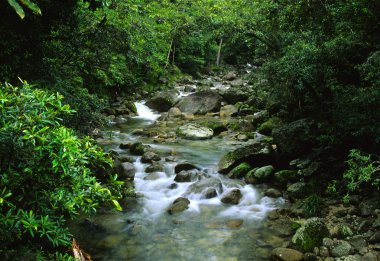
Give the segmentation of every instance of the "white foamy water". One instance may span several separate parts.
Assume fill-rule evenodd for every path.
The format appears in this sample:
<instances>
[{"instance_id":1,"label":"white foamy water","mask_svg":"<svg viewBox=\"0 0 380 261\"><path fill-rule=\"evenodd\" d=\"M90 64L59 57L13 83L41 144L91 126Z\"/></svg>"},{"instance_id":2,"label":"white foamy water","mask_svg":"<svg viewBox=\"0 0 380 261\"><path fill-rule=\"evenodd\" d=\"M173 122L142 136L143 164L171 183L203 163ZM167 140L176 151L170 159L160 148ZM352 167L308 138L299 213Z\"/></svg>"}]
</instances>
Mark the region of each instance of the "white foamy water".
<instances>
[{"instance_id":1,"label":"white foamy water","mask_svg":"<svg viewBox=\"0 0 380 261\"><path fill-rule=\"evenodd\" d=\"M150 173L145 173L145 169L148 164L142 164L140 156L134 164L137 171L135 177L135 187L136 191L143 194L142 204L143 214L152 218L156 219L163 215L175 200L180 197L187 197L190 201L189 207L185 212L201 213L203 207L218 207L216 215L220 217L249 219L258 220L265 218L266 214L282 203L279 199L274 199L266 197L262 198L260 194L253 186L238 182L234 186L234 183L222 176L216 173L210 174L202 179L212 178L216 178L221 181L223 188L223 192L218 192L216 197L209 199L203 198L201 193L189 193L188 191L190 186L198 181L188 182L174 182L175 176L172 163L166 163L165 171ZM242 197L239 204L233 205L223 204L220 199L233 188L237 188L241 191ZM175 189L171 186L175 184ZM143 179L149 177L148 179Z\"/></svg>"},{"instance_id":2,"label":"white foamy water","mask_svg":"<svg viewBox=\"0 0 380 261\"><path fill-rule=\"evenodd\" d=\"M136 102L135 104L137 109L137 113L138 115L133 118L135 118L150 121L154 121L158 119L159 116L160 118L160 114L156 113L147 106L145 105L145 101L140 101L142 102Z\"/></svg>"}]
</instances>

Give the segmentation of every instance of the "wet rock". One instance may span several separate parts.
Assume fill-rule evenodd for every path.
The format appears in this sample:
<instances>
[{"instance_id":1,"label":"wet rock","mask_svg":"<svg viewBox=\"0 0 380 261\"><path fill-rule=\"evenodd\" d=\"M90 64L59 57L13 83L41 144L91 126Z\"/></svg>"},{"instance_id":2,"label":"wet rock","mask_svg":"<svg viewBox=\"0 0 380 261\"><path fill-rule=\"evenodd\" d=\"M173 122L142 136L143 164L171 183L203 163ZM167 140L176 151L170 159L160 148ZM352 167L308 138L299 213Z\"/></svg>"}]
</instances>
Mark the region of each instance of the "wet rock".
<instances>
[{"instance_id":1,"label":"wet rock","mask_svg":"<svg viewBox=\"0 0 380 261\"><path fill-rule=\"evenodd\" d=\"M177 130L179 136L185 139L194 140L200 140L212 138L214 134L212 129L205 127L192 123L188 123L178 128L178 132Z\"/></svg>"},{"instance_id":2,"label":"wet rock","mask_svg":"<svg viewBox=\"0 0 380 261\"><path fill-rule=\"evenodd\" d=\"M380 231L375 232L369 239L369 242L373 244L374 243L380 243Z\"/></svg>"},{"instance_id":3,"label":"wet rock","mask_svg":"<svg viewBox=\"0 0 380 261\"><path fill-rule=\"evenodd\" d=\"M181 117L182 120L191 121L195 119L195 117L193 113L183 113L182 112Z\"/></svg>"},{"instance_id":4,"label":"wet rock","mask_svg":"<svg viewBox=\"0 0 380 261\"><path fill-rule=\"evenodd\" d=\"M188 162L181 162L176 165L174 169L176 174L177 174L182 171L195 170L193 169L197 170L200 170L200 168L193 164Z\"/></svg>"},{"instance_id":5,"label":"wet rock","mask_svg":"<svg viewBox=\"0 0 380 261\"><path fill-rule=\"evenodd\" d=\"M146 146L142 143L140 142L136 142L132 144L131 143L130 149L130 153L134 155L143 155L146 150Z\"/></svg>"},{"instance_id":6,"label":"wet rock","mask_svg":"<svg viewBox=\"0 0 380 261\"><path fill-rule=\"evenodd\" d=\"M201 91L189 95L189 96L184 97L178 102L177 107L183 112L191 113L196 114L205 114L209 112L218 111L221 105L221 96L217 92L211 91Z\"/></svg>"},{"instance_id":7,"label":"wet rock","mask_svg":"<svg viewBox=\"0 0 380 261\"><path fill-rule=\"evenodd\" d=\"M287 188L287 192L291 198L295 199L299 199L304 197L307 196L307 184L303 182L298 182L293 184L292 184Z\"/></svg>"},{"instance_id":8,"label":"wet rock","mask_svg":"<svg viewBox=\"0 0 380 261\"><path fill-rule=\"evenodd\" d=\"M182 113L181 110L176 107L172 107L168 112L168 117L181 117Z\"/></svg>"},{"instance_id":9,"label":"wet rock","mask_svg":"<svg viewBox=\"0 0 380 261\"><path fill-rule=\"evenodd\" d=\"M202 198L207 199L213 198L217 196L217 192L215 188L207 188L206 190L202 192Z\"/></svg>"},{"instance_id":10,"label":"wet rock","mask_svg":"<svg viewBox=\"0 0 380 261\"><path fill-rule=\"evenodd\" d=\"M334 241L334 246L332 247L330 252L333 257L341 257L346 256L352 253L353 252L353 248L352 247L347 241L340 240L335 243Z\"/></svg>"},{"instance_id":11,"label":"wet rock","mask_svg":"<svg viewBox=\"0 0 380 261\"><path fill-rule=\"evenodd\" d=\"M355 250L359 251L361 249L366 247L367 246L367 242L366 241L363 237L359 236L355 236L347 240L354 248Z\"/></svg>"},{"instance_id":12,"label":"wet rock","mask_svg":"<svg viewBox=\"0 0 380 261\"><path fill-rule=\"evenodd\" d=\"M180 172L175 176L174 181L179 182L190 182L198 177L198 172L193 170L186 171L184 170Z\"/></svg>"},{"instance_id":13,"label":"wet rock","mask_svg":"<svg viewBox=\"0 0 380 261\"><path fill-rule=\"evenodd\" d=\"M186 195L192 194L193 193L198 194L202 193L207 190L207 189L212 188L221 193L222 191L222 184L220 180L220 179L213 177L209 178L207 178L199 180L196 182L190 185L188 189L185 194Z\"/></svg>"},{"instance_id":14,"label":"wet rock","mask_svg":"<svg viewBox=\"0 0 380 261\"><path fill-rule=\"evenodd\" d=\"M313 253L305 253L304 256L304 261L317 261L317 256Z\"/></svg>"},{"instance_id":15,"label":"wet rock","mask_svg":"<svg viewBox=\"0 0 380 261\"><path fill-rule=\"evenodd\" d=\"M273 177L273 182L278 185L282 187L286 187L289 182L291 183L296 182L300 179L299 178L297 172L293 170L283 170L276 172Z\"/></svg>"},{"instance_id":16,"label":"wet rock","mask_svg":"<svg viewBox=\"0 0 380 261\"><path fill-rule=\"evenodd\" d=\"M210 118L205 121L198 122L201 126L209 128L213 130L214 134L214 135L218 135L222 132L228 130L224 121L219 120L221 119Z\"/></svg>"},{"instance_id":17,"label":"wet rock","mask_svg":"<svg viewBox=\"0 0 380 261\"><path fill-rule=\"evenodd\" d=\"M176 183L172 183L169 187L169 189L174 189L178 188L178 184Z\"/></svg>"},{"instance_id":18,"label":"wet rock","mask_svg":"<svg viewBox=\"0 0 380 261\"><path fill-rule=\"evenodd\" d=\"M264 196L272 197L273 198L277 198L282 196L281 190L280 192L279 190L272 188L269 189L264 192Z\"/></svg>"},{"instance_id":19,"label":"wet rock","mask_svg":"<svg viewBox=\"0 0 380 261\"><path fill-rule=\"evenodd\" d=\"M254 171L253 176L259 181L263 182L269 180L274 171L274 167L271 165L267 165L269 166L264 166L259 168Z\"/></svg>"},{"instance_id":20,"label":"wet rock","mask_svg":"<svg viewBox=\"0 0 380 261\"><path fill-rule=\"evenodd\" d=\"M183 89L184 92L195 92L196 90L196 86L194 85L185 85Z\"/></svg>"},{"instance_id":21,"label":"wet rock","mask_svg":"<svg viewBox=\"0 0 380 261\"><path fill-rule=\"evenodd\" d=\"M236 86L235 88L231 88L223 91L220 93L224 100L230 104L235 104L238 102L242 102L247 101L250 95L249 90L243 87L243 88L240 86ZM241 83L240 80L239 83Z\"/></svg>"},{"instance_id":22,"label":"wet rock","mask_svg":"<svg viewBox=\"0 0 380 261\"><path fill-rule=\"evenodd\" d=\"M348 256L344 256L336 259L336 261L362 261L362 258L360 256L356 255L350 255Z\"/></svg>"},{"instance_id":23,"label":"wet rock","mask_svg":"<svg viewBox=\"0 0 380 261\"><path fill-rule=\"evenodd\" d=\"M231 170L227 175L229 178L234 179L238 179L243 177L251 170L251 166L247 163L246 164L245 162L240 164Z\"/></svg>"},{"instance_id":24,"label":"wet rock","mask_svg":"<svg viewBox=\"0 0 380 261\"><path fill-rule=\"evenodd\" d=\"M242 197L241 191L238 189L233 189L224 194L220 202L222 202L226 204L239 204L240 200Z\"/></svg>"},{"instance_id":25,"label":"wet rock","mask_svg":"<svg viewBox=\"0 0 380 261\"><path fill-rule=\"evenodd\" d=\"M154 172L152 173L151 173L145 177L144 176L144 180L156 180L162 177L161 176L159 173L155 172Z\"/></svg>"},{"instance_id":26,"label":"wet rock","mask_svg":"<svg viewBox=\"0 0 380 261\"><path fill-rule=\"evenodd\" d=\"M129 149L131 145L131 143L123 143L119 145L119 148L122 149Z\"/></svg>"},{"instance_id":27,"label":"wet rock","mask_svg":"<svg viewBox=\"0 0 380 261\"><path fill-rule=\"evenodd\" d=\"M160 172L164 171L164 167L162 163L158 162L153 162L152 164L146 167L145 172L148 173L156 172Z\"/></svg>"},{"instance_id":28,"label":"wet rock","mask_svg":"<svg viewBox=\"0 0 380 261\"><path fill-rule=\"evenodd\" d=\"M136 171L136 170L133 164L128 162L122 162L124 163L119 163L115 166L119 177L122 179L133 179L135 175Z\"/></svg>"},{"instance_id":29,"label":"wet rock","mask_svg":"<svg viewBox=\"0 0 380 261\"><path fill-rule=\"evenodd\" d=\"M376 197L374 198L368 199L359 204L359 207L360 215L365 217L368 216L373 215L376 209L379 208L380 208L380 199Z\"/></svg>"},{"instance_id":30,"label":"wet rock","mask_svg":"<svg viewBox=\"0 0 380 261\"><path fill-rule=\"evenodd\" d=\"M338 236L342 237L340 238L352 237L354 234L352 230L349 225L343 224L339 224L338 227Z\"/></svg>"},{"instance_id":31,"label":"wet rock","mask_svg":"<svg viewBox=\"0 0 380 261\"><path fill-rule=\"evenodd\" d=\"M232 71L228 72L224 77L223 75L223 79L228 80L226 81L231 81L236 79L237 77L236 73Z\"/></svg>"},{"instance_id":32,"label":"wet rock","mask_svg":"<svg viewBox=\"0 0 380 261\"><path fill-rule=\"evenodd\" d=\"M319 249L319 253L321 257L329 257L330 253L329 254L329 249L327 247L323 246L322 245Z\"/></svg>"},{"instance_id":33,"label":"wet rock","mask_svg":"<svg viewBox=\"0 0 380 261\"><path fill-rule=\"evenodd\" d=\"M380 259L380 254L376 252L370 252L366 253L362 258L361 261L379 261Z\"/></svg>"},{"instance_id":34,"label":"wet rock","mask_svg":"<svg viewBox=\"0 0 380 261\"><path fill-rule=\"evenodd\" d=\"M236 79L232 81L231 80L230 85L233 87L240 87L244 85L244 81L241 79Z\"/></svg>"},{"instance_id":35,"label":"wet rock","mask_svg":"<svg viewBox=\"0 0 380 261\"><path fill-rule=\"evenodd\" d=\"M187 209L188 209L188 204L189 206L190 202L187 198L179 197L181 198L178 198L173 202L171 206L167 211L169 214L173 214L182 212Z\"/></svg>"},{"instance_id":36,"label":"wet rock","mask_svg":"<svg viewBox=\"0 0 380 261\"><path fill-rule=\"evenodd\" d=\"M287 237L293 235L296 231L296 229L299 225L297 223L285 218L284 218L273 221L271 224L271 228L275 231L276 231L279 236L282 236Z\"/></svg>"},{"instance_id":37,"label":"wet rock","mask_svg":"<svg viewBox=\"0 0 380 261\"><path fill-rule=\"evenodd\" d=\"M142 157L141 160L142 163L151 163L155 161L160 161L161 159L161 157L157 154L155 152L149 151L147 152L145 152Z\"/></svg>"},{"instance_id":38,"label":"wet rock","mask_svg":"<svg viewBox=\"0 0 380 261\"><path fill-rule=\"evenodd\" d=\"M249 144L242 147L236 149L228 153L222 157L218 164L218 171L223 174L227 174L233 168L241 163L246 162L253 167L259 167L267 165L271 163L274 158L273 154L273 150L271 146L264 142L258 141Z\"/></svg>"},{"instance_id":39,"label":"wet rock","mask_svg":"<svg viewBox=\"0 0 380 261\"><path fill-rule=\"evenodd\" d=\"M225 226L228 228L238 228L242 225L244 221L241 219L231 219L233 220L229 220L225 222Z\"/></svg>"},{"instance_id":40,"label":"wet rock","mask_svg":"<svg viewBox=\"0 0 380 261\"><path fill-rule=\"evenodd\" d=\"M306 220L305 224L300 228L296 232L292 239L292 243L294 244L304 251L308 252L312 251L314 247L321 245L323 239L329 235L329 231L326 225L325 220L318 218L311 218Z\"/></svg>"},{"instance_id":41,"label":"wet rock","mask_svg":"<svg viewBox=\"0 0 380 261\"><path fill-rule=\"evenodd\" d=\"M221 108L219 113L220 117L230 117L234 114L238 112L238 109L233 105L228 105L221 107Z\"/></svg>"},{"instance_id":42,"label":"wet rock","mask_svg":"<svg viewBox=\"0 0 380 261\"><path fill-rule=\"evenodd\" d=\"M149 108L154 109L160 112L166 112L171 108L174 106L178 99L178 92L174 91L175 90L171 90L169 91L165 91L159 92L146 102L146 104Z\"/></svg>"},{"instance_id":43,"label":"wet rock","mask_svg":"<svg viewBox=\"0 0 380 261\"><path fill-rule=\"evenodd\" d=\"M145 133L144 129L134 129L131 133L131 135L137 136L141 136L146 135L146 131Z\"/></svg>"},{"instance_id":44,"label":"wet rock","mask_svg":"<svg viewBox=\"0 0 380 261\"><path fill-rule=\"evenodd\" d=\"M304 256L302 253L296 250L287 248L275 248L272 252L272 259L278 261L299 261L303 260Z\"/></svg>"},{"instance_id":45,"label":"wet rock","mask_svg":"<svg viewBox=\"0 0 380 261\"><path fill-rule=\"evenodd\" d=\"M135 162L135 159L133 157L125 155L118 155L116 159L117 160L119 160L121 162L127 162L131 163Z\"/></svg>"}]
</instances>

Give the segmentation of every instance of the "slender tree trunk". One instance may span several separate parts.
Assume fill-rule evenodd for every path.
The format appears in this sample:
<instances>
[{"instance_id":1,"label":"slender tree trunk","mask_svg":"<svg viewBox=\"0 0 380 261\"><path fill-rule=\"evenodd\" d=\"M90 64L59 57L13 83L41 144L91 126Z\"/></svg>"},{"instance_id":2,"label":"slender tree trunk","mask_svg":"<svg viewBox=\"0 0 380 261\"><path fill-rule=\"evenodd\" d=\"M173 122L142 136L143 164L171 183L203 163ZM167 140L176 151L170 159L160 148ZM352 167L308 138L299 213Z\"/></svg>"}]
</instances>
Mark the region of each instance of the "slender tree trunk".
<instances>
[{"instance_id":1,"label":"slender tree trunk","mask_svg":"<svg viewBox=\"0 0 380 261\"><path fill-rule=\"evenodd\" d=\"M169 49L167 55L166 63L165 67L167 67L170 61L170 55L172 48L174 37L171 41Z\"/></svg>"},{"instance_id":2,"label":"slender tree trunk","mask_svg":"<svg viewBox=\"0 0 380 261\"><path fill-rule=\"evenodd\" d=\"M175 62L175 58L176 50L176 46L174 42L173 46L172 57L172 63L174 66Z\"/></svg>"},{"instance_id":3,"label":"slender tree trunk","mask_svg":"<svg viewBox=\"0 0 380 261\"><path fill-rule=\"evenodd\" d=\"M219 46L217 56L216 65L219 66L220 64L221 51L223 40L221 37L219 44Z\"/></svg>"}]
</instances>

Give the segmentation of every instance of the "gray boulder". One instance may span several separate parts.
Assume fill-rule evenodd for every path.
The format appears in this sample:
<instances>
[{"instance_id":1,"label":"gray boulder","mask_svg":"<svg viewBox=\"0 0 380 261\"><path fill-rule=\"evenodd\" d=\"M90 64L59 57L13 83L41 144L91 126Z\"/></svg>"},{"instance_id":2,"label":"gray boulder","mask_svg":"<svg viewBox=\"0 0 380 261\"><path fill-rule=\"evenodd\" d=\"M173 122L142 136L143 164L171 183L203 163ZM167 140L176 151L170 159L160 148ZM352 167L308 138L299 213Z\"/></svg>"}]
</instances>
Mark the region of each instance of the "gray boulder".
<instances>
[{"instance_id":1,"label":"gray boulder","mask_svg":"<svg viewBox=\"0 0 380 261\"><path fill-rule=\"evenodd\" d=\"M221 105L221 96L217 92L213 91L201 91L192 94L188 96L181 98L176 106L183 112L197 114L205 114L209 112L214 112L219 110Z\"/></svg>"},{"instance_id":2,"label":"gray boulder","mask_svg":"<svg viewBox=\"0 0 380 261\"><path fill-rule=\"evenodd\" d=\"M212 138L213 134L214 134L212 129L192 123L188 123L178 128L178 135L183 138L185 139L194 140L200 140Z\"/></svg>"},{"instance_id":3,"label":"gray boulder","mask_svg":"<svg viewBox=\"0 0 380 261\"><path fill-rule=\"evenodd\" d=\"M182 171L195 170L193 169L197 170L200 170L200 168L193 164L188 162L181 162L176 165L174 169L176 174L177 174Z\"/></svg>"},{"instance_id":4,"label":"gray boulder","mask_svg":"<svg viewBox=\"0 0 380 261\"><path fill-rule=\"evenodd\" d=\"M116 169L118 174L120 178L125 179L133 179L135 175L136 171L136 170L133 164L128 162L122 162L124 163L118 162L114 165L116 165Z\"/></svg>"},{"instance_id":5,"label":"gray boulder","mask_svg":"<svg viewBox=\"0 0 380 261\"><path fill-rule=\"evenodd\" d=\"M174 91L175 90L171 90L169 91L165 91L159 92L146 102L146 104L149 108L154 109L160 112L166 112L172 107L173 107L178 100L178 92Z\"/></svg>"},{"instance_id":6,"label":"gray boulder","mask_svg":"<svg viewBox=\"0 0 380 261\"><path fill-rule=\"evenodd\" d=\"M246 162L253 168L267 165L271 164L274 159L273 149L270 145L264 142L260 141L256 141L254 142L236 149L228 153L222 157L218 164L218 172L223 173L221 174L226 174L235 167L241 163Z\"/></svg>"}]
</instances>

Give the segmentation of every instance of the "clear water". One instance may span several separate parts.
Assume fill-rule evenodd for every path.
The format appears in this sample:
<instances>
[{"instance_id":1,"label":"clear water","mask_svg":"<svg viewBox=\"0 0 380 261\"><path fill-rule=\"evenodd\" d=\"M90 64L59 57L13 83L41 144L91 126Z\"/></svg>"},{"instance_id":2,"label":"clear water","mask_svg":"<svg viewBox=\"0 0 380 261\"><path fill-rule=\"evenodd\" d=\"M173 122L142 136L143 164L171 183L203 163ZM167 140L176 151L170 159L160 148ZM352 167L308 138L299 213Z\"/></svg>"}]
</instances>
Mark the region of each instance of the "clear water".
<instances>
[{"instance_id":1,"label":"clear water","mask_svg":"<svg viewBox=\"0 0 380 261\"><path fill-rule=\"evenodd\" d=\"M118 149L118 145L132 140L140 140L146 144L149 144L163 155L173 155L178 162L188 161L200 167L205 174L205 178L220 179L224 191L219 191L217 197L210 199L203 199L200 194L187 191L193 182L177 183L177 187L173 189L169 187L174 183L174 162L166 162L164 171L156 173L156 179L152 180L144 179L150 174L143 172L147 165L140 162L140 157L136 157L135 167L137 171L135 178L135 189L141 196L129 211L120 213L115 212L99 214L92 218L94 222L100 224L106 230L89 232L79 225L73 225L73 233L84 249L92 255L95 260L267 260L272 247L281 246L282 239L272 234L261 224L268 212L282 204L282 199L273 199L262 196L259 190L239 180L231 180L217 173L216 166L220 158L227 152L237 146L236 142L216 138L205 141L192 141L182 140L178 142L159 144L152 143L151 138L134 136L129 133L135 128L149 128L159 116L141 103L137 103L139 116L131 119L124 125L114 126L107 131L106 139L101 142L106 149L114 149L122 153L126 152ZM190 201L189 208L184 212L172 215L167 214L167 210L174 200L185 195ZM244 196L238 205L231 205L223 204L220 200L224 193L234 188L239 188Z\"/></svg>"}]
</instances>

